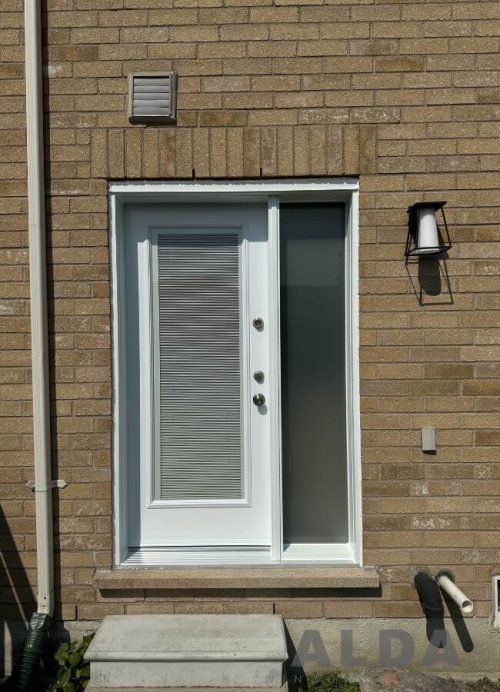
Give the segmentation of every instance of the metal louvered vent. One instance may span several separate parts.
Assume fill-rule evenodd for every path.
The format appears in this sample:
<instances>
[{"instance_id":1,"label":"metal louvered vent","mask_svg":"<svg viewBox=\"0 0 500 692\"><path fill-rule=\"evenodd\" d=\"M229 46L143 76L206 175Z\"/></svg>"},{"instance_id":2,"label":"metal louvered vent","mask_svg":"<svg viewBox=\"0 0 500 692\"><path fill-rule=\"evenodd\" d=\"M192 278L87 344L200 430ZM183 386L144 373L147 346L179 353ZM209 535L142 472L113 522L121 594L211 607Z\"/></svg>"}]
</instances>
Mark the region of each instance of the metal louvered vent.
<instances>
[{"instance_id":1,"label":"metal louvered vent","mask_svg":"<svg viewBox=\"0 0 500 692\"><path fill-rule=\"evenodd\" d=\"M167 73L137 73L129 75L129 118L130 122L176 123L176 84L177 78L176 73L171 72Z\"/></svg>"}]
</instances>

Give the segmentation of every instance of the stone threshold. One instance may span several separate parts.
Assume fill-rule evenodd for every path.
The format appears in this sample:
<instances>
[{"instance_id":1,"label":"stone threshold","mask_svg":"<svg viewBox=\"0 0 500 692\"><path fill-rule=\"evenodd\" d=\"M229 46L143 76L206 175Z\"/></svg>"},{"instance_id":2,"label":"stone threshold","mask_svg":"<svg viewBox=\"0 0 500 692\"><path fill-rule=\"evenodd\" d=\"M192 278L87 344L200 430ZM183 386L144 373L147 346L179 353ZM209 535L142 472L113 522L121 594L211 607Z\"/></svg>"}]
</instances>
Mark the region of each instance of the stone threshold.
<instances>
[{"instance_id":1,"label":"stone threshold","mask_svg":"<svg viewBox=\"0 0 500 692\"><path fill-rule=\"evenodd\" d=\"M322 589L345 588L373 589L379 587L380 581L376 567L346 566L279 566L263 567L207 567L203 566L162 568L120 568L109 570L97 569L92 583L101 590L144 589L211 589L263 589L318 588Z\"/></svg>"},{"instance_id":2,"label":"stone threshold","mask_svg":"<svg viewBox=\"0 0 500 692\"><path fill-rule=\"evenodd\" d=\"M147 687L134 688L128 687L101 688L86 686L86 692L103 692L103 690L112 690L112 692L156 692L168 690L168 692L209 692L211 688L217 692L272 692L273 689L278 691L287 692L289 689L288 683L285 683L281 688L257 687L219 687L215 688L199 687L169 687L171 688Z\"/></svg>"}]
</instances>

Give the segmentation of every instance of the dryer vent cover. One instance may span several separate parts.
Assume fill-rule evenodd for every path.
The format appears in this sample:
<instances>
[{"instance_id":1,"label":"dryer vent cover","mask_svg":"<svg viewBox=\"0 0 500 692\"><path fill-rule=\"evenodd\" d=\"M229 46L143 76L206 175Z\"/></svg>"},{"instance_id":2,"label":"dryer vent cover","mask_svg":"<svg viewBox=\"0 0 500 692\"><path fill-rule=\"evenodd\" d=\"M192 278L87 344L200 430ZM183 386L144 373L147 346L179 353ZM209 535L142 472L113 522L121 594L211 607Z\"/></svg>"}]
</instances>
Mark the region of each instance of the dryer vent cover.
<instances>
[{"instance_id":1,"label":"dryer vent cover","mask_svg":"<svg viewBox=\"0 0 500 692\"><path fill-rule=\"evenodd\" d=\"M129 99L128 114L130 122L145 123L176 123L176 90L177 74L172 72L164 73L135 73L129 75Z\"/></svg>"}]
</instances>

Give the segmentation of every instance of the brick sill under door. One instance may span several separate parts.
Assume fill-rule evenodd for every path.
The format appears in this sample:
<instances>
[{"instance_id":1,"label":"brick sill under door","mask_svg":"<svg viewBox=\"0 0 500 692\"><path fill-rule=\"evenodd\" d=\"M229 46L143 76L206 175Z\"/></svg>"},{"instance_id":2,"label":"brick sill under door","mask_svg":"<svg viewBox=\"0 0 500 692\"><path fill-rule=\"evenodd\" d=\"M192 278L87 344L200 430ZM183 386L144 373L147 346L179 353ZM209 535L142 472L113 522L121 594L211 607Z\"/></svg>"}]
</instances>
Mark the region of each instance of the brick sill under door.
<instances>
[{"instance_id":1,"label":"brick sill under door","mask_svg":"<svg viewBox=\"0 0 500 692\"><path fill-rule=\"evenodd\" d=\"M94 586L101 590L146 589L170 589L191 588L215 589L304 588L349 588L371 589L380 587L379 573L375 567L345 566L293 566L249 567L212 567L196 566L194 567L170 567L158 569L131 568L107 570L97 569L94 576Z\"/></svg>"}]
</instances>

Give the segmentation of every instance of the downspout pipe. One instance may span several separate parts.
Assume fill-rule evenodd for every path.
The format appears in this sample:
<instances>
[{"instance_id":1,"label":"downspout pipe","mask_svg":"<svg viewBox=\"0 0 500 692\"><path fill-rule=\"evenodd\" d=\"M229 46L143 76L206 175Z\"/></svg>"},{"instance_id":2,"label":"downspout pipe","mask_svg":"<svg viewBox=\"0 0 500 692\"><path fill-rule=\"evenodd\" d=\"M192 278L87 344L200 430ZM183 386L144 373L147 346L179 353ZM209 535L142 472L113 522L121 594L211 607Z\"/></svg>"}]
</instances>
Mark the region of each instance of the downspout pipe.
<instances>
[{"instance_id":1,"label":"downspout pipe","mask_svg":"<svg viewBox=\"0 0 500 692\"><path fill-rule=\"evenodd\" d=\"M21 691L29 688L34 670L38 664L54 608L52 486L50 424L49 359L47 305L45 202L45 181L44 170L41 13L40 0L24 0L25 24L25 74L26 96L27 170L31 330L32 379L34 454L34 483L36 518L37 574L37 612L32 615L17 678L17 686Z\"/></svg>"},{"instance_id":2,"label":"downspout pipe","mask_svg":"<svg viewBox=\"0 0 500 692\"><path fill-rule=\"evenodd\" d=\"M38 613L53 615L53 535L49 376L46 258L45 193L43 130L41 23L40 0L25 0L25 48L27 147L27 179L28 201L30 288L33 416L36 523L38 587Z\"/></svg>"}]
</instances>

